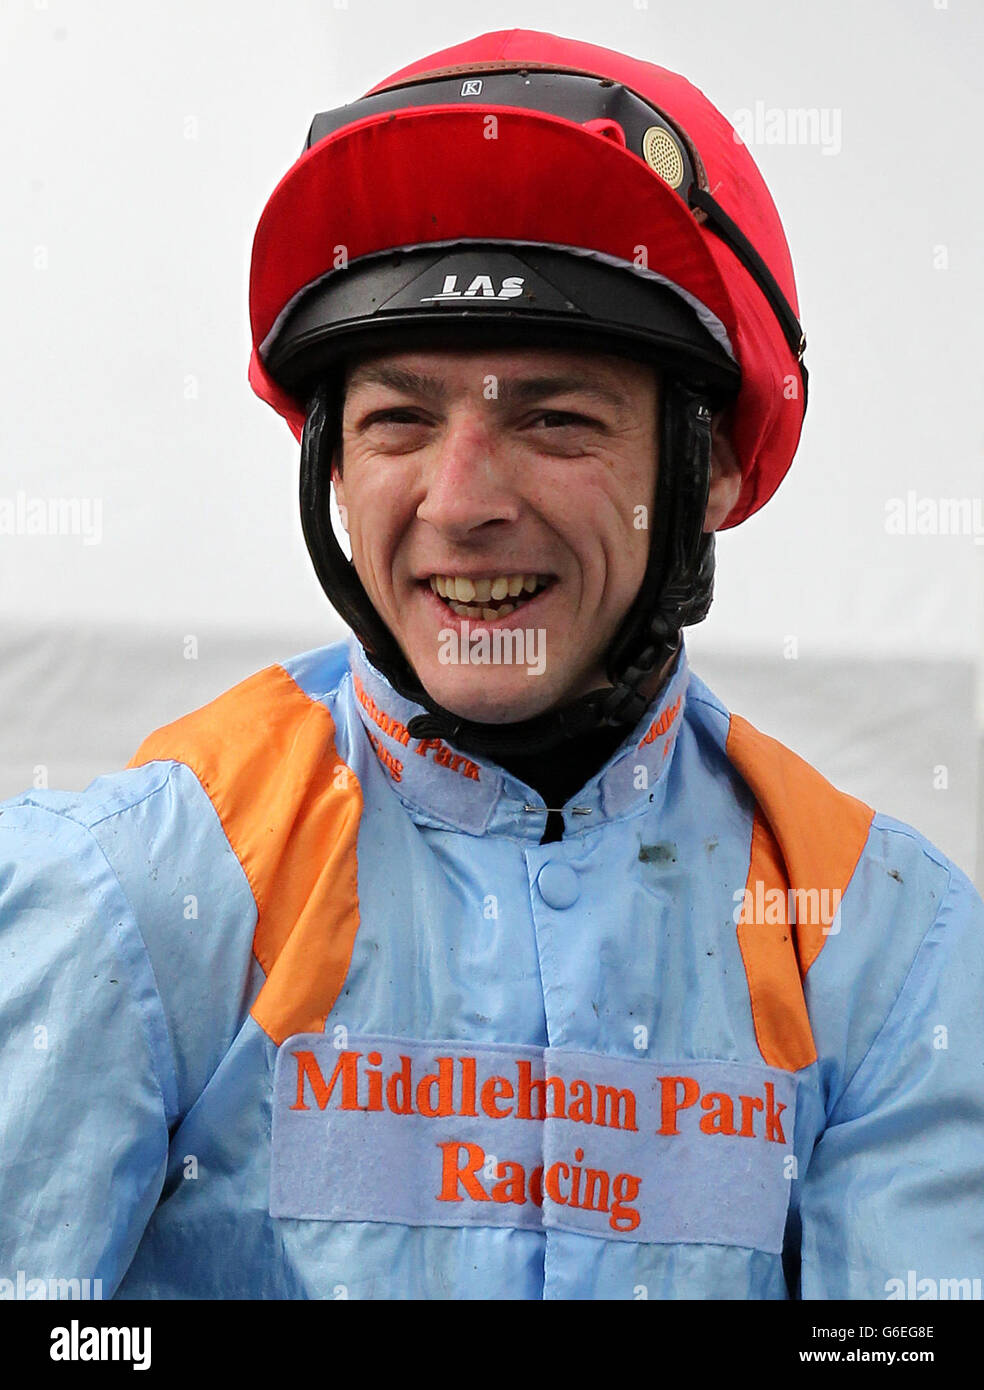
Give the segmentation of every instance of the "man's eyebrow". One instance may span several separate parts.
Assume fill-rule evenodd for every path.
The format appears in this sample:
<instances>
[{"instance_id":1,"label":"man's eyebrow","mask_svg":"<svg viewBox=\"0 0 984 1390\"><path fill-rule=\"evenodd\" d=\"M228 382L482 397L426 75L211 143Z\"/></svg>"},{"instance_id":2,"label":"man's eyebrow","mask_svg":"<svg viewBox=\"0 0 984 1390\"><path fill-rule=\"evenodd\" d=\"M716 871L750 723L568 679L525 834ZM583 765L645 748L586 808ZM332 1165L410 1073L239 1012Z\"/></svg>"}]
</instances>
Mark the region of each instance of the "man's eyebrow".
<instances>
[{"instance_id":1,"label":"man's eyebrow","mask_svg":"<svg viewBox=\"0 0 984 1390\"><path fill-rule=\"evenodd\" d=\"M572 373L528 377L500 377L497 383L497 399L508 404L524 404L548 396L569 392L587 395L617 408L624 408L628 403L627 398L616 388L602 381ZM348 382L348 390L359 386L377 384L410 394L429 396L443 401L447 393L443 379L381 363L354 367Z\"/></svg>"},{"instance_id":2,"label":"man's eyebrow","mask_svg":"<svg viewBox=\"0 0 984 1390\"><path fill-rule=\"evenodd\" d=\"M346 389L351 390L362 385L381 385L410 394L416 394L438 396L442 394L443 384L439 379L405 369L381 364L357 365L351 372L346 383Z\"/></svg>"},{"instance_id":3,"label":"man's eyebrow","mask_svg":"<svg viewBox=\"0 0 984 1390\"><path fill-rule=\"evenodd\" d=\"M614 387L600 380L571 373L519 378L504 378L498 382L498 398L508 403L523 404L548 396L571 392L586 395L618 408L628 405L626 397Z\"/></svg>"}]
</instances>

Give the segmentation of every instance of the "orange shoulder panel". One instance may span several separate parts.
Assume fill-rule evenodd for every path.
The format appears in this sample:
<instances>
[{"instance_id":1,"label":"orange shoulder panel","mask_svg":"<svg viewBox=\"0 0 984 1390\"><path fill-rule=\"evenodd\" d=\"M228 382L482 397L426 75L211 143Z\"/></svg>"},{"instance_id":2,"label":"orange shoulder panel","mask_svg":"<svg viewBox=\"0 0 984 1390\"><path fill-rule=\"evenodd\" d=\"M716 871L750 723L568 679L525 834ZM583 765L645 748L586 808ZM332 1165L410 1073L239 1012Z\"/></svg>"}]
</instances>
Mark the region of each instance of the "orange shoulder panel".
<instances>
[{"instance_id":1,"label":"orange shoulder panel","mask_svg":"<svg viewBox=\"0 0 984 1390\"><path fill-rule=\"evenodd\" d=\"M362 791L354 772L338 756L333 718L324 706L308 697L281 666L273 666L246 680L207 705L148 736L128 766L133 767L155 760L175 760L193 770L213 805L252 890L258 913L252 948L267 977L250 1012L277 1045L295 1032L320 1031L344 984L359 923L356 842L362 810Z\"/></svg>"},{"instance_id":2,"label":"orange shoulder panel","mask_svg":"<svg viewBox=\"0 0 984 1390\"><path fill-rule=\"evenodd\" d=\"M794 1071L816 1060L816 1052L801 982L826 942L839 905L866 843L874 811L858 799L837 790L806 762L777 741L759 732L741 717L732 714L726 748L728 757L749 787L757 803L752 832L750 861L738 938L746 973L756 1035L762 1055L767 1064Z\"/></svg>"}]
</instances>

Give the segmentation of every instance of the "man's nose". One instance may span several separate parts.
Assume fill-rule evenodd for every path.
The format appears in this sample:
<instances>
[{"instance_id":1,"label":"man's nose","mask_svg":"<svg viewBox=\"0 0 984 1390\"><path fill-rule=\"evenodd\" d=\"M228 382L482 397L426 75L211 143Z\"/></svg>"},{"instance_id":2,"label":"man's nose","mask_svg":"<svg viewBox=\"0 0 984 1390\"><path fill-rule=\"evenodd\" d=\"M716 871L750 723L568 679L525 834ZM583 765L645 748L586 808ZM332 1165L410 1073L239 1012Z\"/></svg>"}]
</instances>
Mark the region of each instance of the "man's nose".
<instances>
[{"instance_id":1,"label":"man's nose","mask_svg":"<svg viewBox=\"0 0 984 1390\"><path fill-rule=\"evenodd\" d=\"M519 501L503 442L494 424L476 411L469 410L454 414L440 440L436 442L426 468L425 495L417 510L417 517L454 539L461 540L487 524L515 520L519 514Z\"/></svg>"}]
</instances>

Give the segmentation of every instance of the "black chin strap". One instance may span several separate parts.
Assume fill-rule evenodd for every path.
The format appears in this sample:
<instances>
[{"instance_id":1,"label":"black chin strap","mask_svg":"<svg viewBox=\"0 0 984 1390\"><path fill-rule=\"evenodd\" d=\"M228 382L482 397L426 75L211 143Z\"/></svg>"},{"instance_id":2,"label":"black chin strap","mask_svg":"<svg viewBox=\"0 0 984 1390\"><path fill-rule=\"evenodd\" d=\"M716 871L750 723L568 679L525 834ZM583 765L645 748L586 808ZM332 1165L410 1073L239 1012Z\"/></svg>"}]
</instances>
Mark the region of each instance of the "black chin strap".
<instances>
[{"instance_id":1,"label":"black chin strap","mask_svg":"<svg viewBox=\"0 0 984 1390\"><path fill-rule=\"evenodd\" d=\"M713 595L714 536L702 533L710 480L711 409L705 390L666 376L663 389L660 459L653 513L645 520L653 527L647 566L639 591L606 655L606 669L611 685L533 718L510 724L488 724L464 719L436 703L421 684L374 607L333 532L329 511L331 457L340 435L341 403L337 378L320 384L310 402L301 441L300 504L303 532L316 572L329 600L363 645L369 659L399 693L428 711L409 720L408 731L415 738L438 737L463 752L490 759L547 750L600 726L636 725L665 682L657 679L679 650L681 628L705 618Z\"/></svg>"}]
</instances>

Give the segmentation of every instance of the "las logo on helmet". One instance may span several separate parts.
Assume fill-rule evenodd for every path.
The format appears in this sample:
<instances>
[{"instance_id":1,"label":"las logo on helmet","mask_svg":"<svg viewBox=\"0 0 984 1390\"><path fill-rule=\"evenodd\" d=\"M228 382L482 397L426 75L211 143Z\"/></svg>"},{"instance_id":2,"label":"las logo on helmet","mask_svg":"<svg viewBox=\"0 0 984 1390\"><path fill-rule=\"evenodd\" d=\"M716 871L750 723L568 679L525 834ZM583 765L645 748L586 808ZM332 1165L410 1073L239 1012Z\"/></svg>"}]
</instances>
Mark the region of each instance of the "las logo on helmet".
<instances>
[{"instance_id":1,"label":"las logo on helmet","mask_svg":"<svg viewBox=\"0 0 984 1390\"><path fill-rule=\"evenodd\" d=\"M428 302L452 298L475 296L504 299L514 298L523 294L524 277L516 276L508 276L503 280L500 290L496 292L491 276L479 274L474 277L466 290L462 291L456 289L458 275L451 274L445 276L442 291L437 294L424 297L419 302Z\"/></svg>"}]
</instances>

